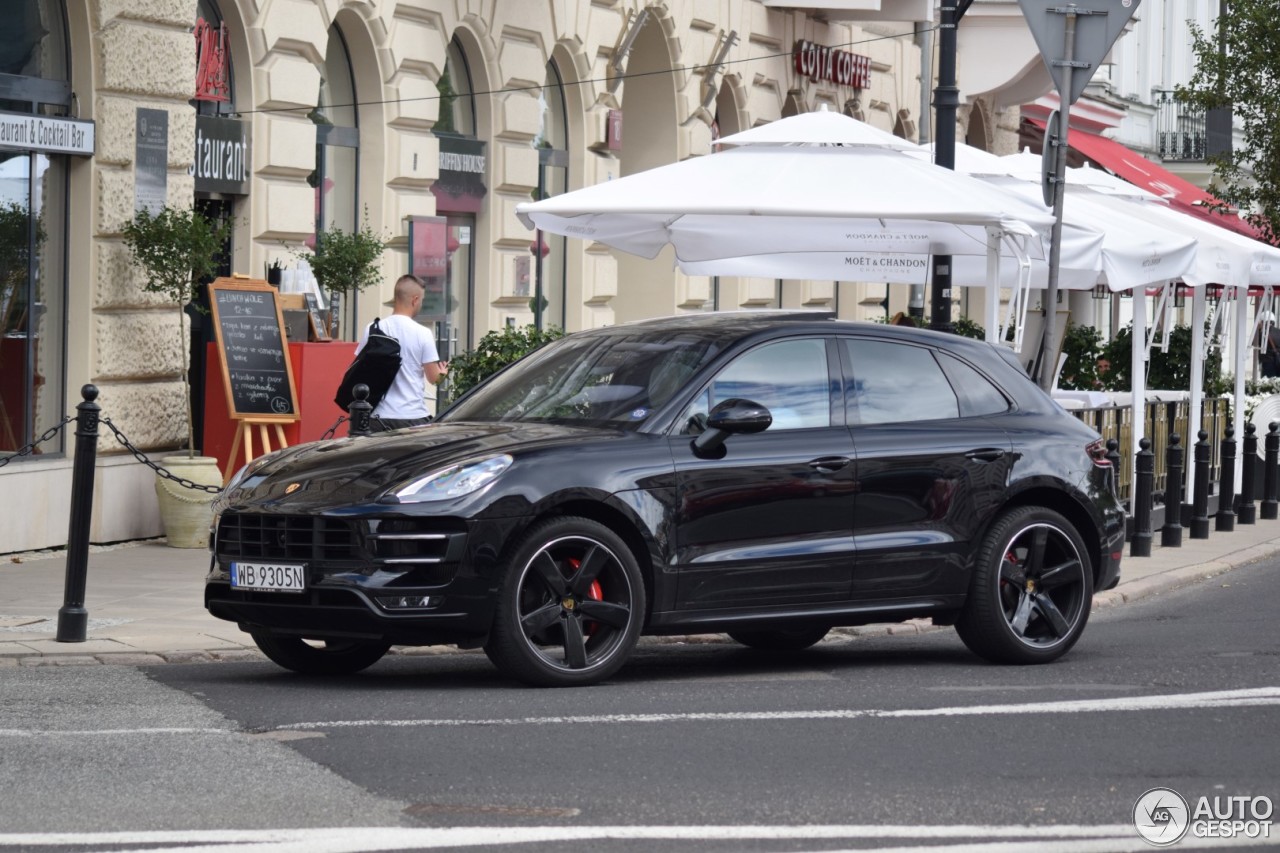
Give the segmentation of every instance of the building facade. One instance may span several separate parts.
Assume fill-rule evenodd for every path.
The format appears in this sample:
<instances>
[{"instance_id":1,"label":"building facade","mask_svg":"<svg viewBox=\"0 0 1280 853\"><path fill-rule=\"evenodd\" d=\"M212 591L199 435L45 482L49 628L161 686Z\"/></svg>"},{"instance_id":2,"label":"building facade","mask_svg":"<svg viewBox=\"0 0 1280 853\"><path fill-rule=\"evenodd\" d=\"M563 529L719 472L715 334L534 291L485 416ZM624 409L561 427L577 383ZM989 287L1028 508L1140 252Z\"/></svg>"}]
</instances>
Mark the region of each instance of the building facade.
<instances>
[{"instance_id":1,"label":"building facade","mask_svg":"<svg viewBox=\"0 0 1280 853\"><path fill-rule=\"evenodd\" d=\"M549 234L539 241L514 216L515 204L713 151L716 137L824 104L912 138L922 103L920 36L912 22L833 23L805 11L769 9L759 0L490 0L483 2L348 0L0 0L7 24L0 49L0 206L4 214L0 368L0 456L36 446L0 467L0 554L65 544L71 479L72 429L51 430L76 409L82 385L94 384L104 417L151 457L185 442L184 351L193 358L193 397L199 410L207 319L148 293L120 233L139 208L191 207L234 222L223 271L261 278L277 263L286 282L303 276L298 260L321 228L369 228L391 240L383 261L384 284L347 301L340 329L346 340L381 311L396 275L414 269L428 279L429 297L422 317L453 352L469 349L488 330L534 322L574 330L670 313L778 306L827 308L856 319L885 313L886 285L690 277L675 272L668 254L648 262ZM91 541L112 542L160 535L152 472L101 430ZM856 80L794 59L802 43L816 56L866 68ZM43 138L23 137L17 129L40 124Z\"/></svg>"}]
</instances>

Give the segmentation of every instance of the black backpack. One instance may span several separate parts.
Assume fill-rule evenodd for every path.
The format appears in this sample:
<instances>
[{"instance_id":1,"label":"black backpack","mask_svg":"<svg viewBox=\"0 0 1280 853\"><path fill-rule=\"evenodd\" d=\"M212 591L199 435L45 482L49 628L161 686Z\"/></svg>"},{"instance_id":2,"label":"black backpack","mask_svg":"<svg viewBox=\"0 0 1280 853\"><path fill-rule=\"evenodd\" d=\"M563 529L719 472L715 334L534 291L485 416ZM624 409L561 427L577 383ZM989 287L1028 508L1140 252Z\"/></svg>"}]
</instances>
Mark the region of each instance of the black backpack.
<instances>
[{"instance_id":1,"label":"black backpack","mask_svg":"<svg viewBox=\"0 0 1280 853\"><path fill-rule=\"evenodd\" d=\"M354 387L360 383L369 387L368 403L375 408L387 392L401 366L401 346L397 339L381 331L379 321L375 320L370 328L367 341L346 371L335 396L335 403L346 412L354 399Z\"/></svg>"}]
</instances>

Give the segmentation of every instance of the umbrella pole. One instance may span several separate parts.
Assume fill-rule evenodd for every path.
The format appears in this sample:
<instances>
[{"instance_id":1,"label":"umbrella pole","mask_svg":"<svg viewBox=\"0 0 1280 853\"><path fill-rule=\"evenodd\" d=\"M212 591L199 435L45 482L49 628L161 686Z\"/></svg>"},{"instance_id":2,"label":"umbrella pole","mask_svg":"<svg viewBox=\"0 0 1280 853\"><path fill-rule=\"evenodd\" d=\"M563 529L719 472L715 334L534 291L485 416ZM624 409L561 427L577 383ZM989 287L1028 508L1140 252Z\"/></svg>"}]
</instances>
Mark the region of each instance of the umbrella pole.
<instances>
[{"instance_id":1,"label":"umbrella pole","mask_svg":"<svg viewBox=\"0 0 1280 853\"><path fill-rule=\"evenodd\" d=\"M1246 354L1250 351L1248 305L1248 286L1236 286L1236 328L1234 352L1234 369L1235 383L1232 416L1232 423L1236 436L1243 437L1245 397L1245 366ZM1236 483L1242 483L1243 453L1237 455L1236 464Z\"/></svg>"},{"instance_id":2,"label":"umbrella pole","mask_svg":"<svg viewBox=\"0 0 1280 853\"><path fill-rule=\"evenodd\" d=\"M1192 340L1191 349L1188 442L1191 436L1196 436L1203 422L1204 384L1205 363L1204 326L1206 303L1205 287L1197 287L1192 289ZM1186 474L1186 488L1187 502L1193 502L1195 497L1194 466L1188 464Z\"/></svg>"},{"instance_id":3,"label":"umbrella pole","mask_svg":"<svg viewBox=\"0 0 1280 853\"><path fill-rule=\"evenodd\" d=\"M1147 311L1145 287L1140 286L1133 289L1132 303L1133 315L1131 375L1132 435L1132 448L1138 448L1141 439L1145 436L1146 417L1145 396L1146 390L1147 322L1146 315ZM1136 483L1136 452L1129 452L1127 463L1130 467L1130 483ZM1133 498L1131 496L1130 513L1134 512Z\"/></svg>"}]
</instances>

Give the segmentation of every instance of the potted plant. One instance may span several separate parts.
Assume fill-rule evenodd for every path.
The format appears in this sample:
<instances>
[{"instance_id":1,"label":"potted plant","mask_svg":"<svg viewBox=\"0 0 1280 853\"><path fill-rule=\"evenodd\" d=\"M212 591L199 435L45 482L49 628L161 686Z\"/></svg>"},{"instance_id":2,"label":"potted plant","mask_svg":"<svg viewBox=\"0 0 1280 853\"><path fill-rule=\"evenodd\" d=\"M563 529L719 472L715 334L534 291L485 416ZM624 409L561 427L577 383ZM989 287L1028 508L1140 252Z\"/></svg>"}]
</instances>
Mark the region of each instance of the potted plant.
<instances>
[{"instance_id":1,"label":"potted plant","mask_svg":"<svg viewBox=\"0 0 1280 853\"><path fill-rule=\"evenodd\" d=\"M174 304L177 311L187 432L186 454L164 457L160 463L167 471L197 483L220 486L222 479L216 458L198 455L193 443L194 425L188 376L188 348L184 323L184 307L194 299L198 285L216 272L217 256L222 252L233 222L211 220L192 208L173 208L166 205L159 211L139 210L123 230L124 242L147 278L143 287L146 292L162 294ZM212 515L211 506L214 494L184 488L165 478L157 476L156 488L161 514L169 544L175 547L205 547Z\"/></svg>"},{"instance_id":2,"label":"potted plant","mask_svg":"<svg viewBox=\"0 0 1280 853\"><path fill-rule=\"evenodd\" d=\"M330 297L329 335L337 337L337 323L341 294L361 291L379 282L381 272L379 263L387 242L368 225L367 212L362 228L348 232L336 227L320 230L316 236L314 249L309 253L297 253L297 257L308 262L317 282Z\"/></svg>"}]
</instances>

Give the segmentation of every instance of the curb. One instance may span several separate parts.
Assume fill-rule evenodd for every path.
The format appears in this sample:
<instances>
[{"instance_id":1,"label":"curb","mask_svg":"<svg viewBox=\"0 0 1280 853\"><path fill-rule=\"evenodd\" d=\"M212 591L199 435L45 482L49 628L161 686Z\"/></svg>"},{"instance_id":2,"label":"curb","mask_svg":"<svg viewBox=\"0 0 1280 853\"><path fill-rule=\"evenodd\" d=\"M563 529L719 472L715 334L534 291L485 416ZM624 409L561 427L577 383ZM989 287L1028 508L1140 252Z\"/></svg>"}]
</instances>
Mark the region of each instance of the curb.
<instances>
[{"instance_id":1,"label":"curb","mask_svg":"<svg viewBox=\"0 0 1280 853\"><path fill-rule=\"evenodd\" d=\"M180 650L161 652L115 652L84 654L73 651L36 654L0 654L0 670L20 667L113 665L146 666L173 664L267 661L266 656L252 647L215 650ZM1116 589L1094 594L1093 609L1113 608L1218 577L1236 569L1280 554L1280 538L1272 542L1251 546L1209 562L1170 570L1120 584ZM951 629L947 626L936 626L926 617L899 623L877 623L859 626L832 628L831 636L853 639L866 637L913 636ZM640 637L643 645L693 645L734 644L723 633ZM482 653L477 649L459 649L452 646L394 648L388 653L393 656L416 657Z\"/></svg>"}]
</instances>

